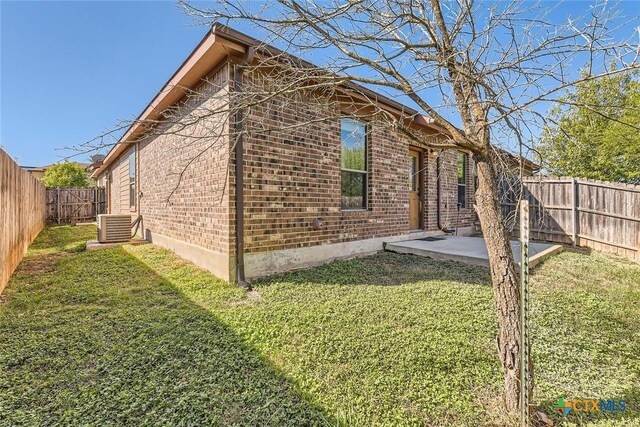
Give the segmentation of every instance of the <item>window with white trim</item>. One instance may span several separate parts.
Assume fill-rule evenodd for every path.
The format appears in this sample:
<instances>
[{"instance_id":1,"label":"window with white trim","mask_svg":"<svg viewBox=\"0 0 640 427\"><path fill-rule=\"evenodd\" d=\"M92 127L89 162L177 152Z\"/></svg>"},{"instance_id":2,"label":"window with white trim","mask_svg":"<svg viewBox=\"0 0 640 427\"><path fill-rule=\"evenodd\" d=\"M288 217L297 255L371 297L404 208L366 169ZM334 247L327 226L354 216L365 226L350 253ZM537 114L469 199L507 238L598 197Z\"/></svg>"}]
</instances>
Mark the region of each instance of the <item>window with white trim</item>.
<instances>
[{"instance_id":1,"label":"window with white trim","mask_svg":"<svg viewBox=\"0 0 640 427\"><path fill-rule=\"evenodd\" d=\"M130 210L136 210L136 187L135 183L136 179L136 167L135 163L136 161L135 148L129 156L129 198Z\"/></svg>"}]
</instances>

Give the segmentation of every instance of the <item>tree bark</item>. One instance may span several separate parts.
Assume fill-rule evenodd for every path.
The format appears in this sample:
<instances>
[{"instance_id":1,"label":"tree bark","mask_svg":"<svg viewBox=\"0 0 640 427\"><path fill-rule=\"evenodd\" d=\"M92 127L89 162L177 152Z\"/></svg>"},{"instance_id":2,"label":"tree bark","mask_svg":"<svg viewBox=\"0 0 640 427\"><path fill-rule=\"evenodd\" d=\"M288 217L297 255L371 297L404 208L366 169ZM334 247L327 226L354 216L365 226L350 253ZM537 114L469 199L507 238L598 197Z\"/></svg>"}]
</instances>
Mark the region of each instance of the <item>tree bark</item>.
<instances>
[{"instance_id":1,"label":"tree bark","mask_svg":"<svg viewBox=\"0 0 640 427\"><path fill-rule=\"evenodd\" d=\"M520 405L519 381L520 375L520 330L521 326L520 317L520 299L519 278L516 271L508 233L504 226L500 205L496 171L490 155L487 157L476 155L476 164L478 180L478 188L476 192L476 204L475 208L478 215L487 247L499 328L497 340L498 351L502 366L504 376L505 404L508 411L517 411ZM529 391L533 391L533 369L531 360L528 360L530 375L529 380L530 386Z\"/></svg>"}]
</instances>

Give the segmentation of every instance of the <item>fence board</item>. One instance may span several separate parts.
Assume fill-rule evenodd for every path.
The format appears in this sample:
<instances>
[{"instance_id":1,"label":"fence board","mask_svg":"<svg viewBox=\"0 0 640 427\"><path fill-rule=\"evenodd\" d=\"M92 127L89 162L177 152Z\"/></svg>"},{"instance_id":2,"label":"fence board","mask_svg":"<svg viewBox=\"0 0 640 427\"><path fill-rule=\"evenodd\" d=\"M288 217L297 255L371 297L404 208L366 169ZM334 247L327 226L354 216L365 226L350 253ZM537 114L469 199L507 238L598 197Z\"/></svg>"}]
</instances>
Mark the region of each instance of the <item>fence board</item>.
<instances>
[{"instance_id":1,"label":"fence board","mask_svg":"<svg viewBox=\"0 0 640 427\"><path fill-rule=\"evenodd\" d=\"M27 172L21 168L0 148L0 293L2 292L13 272L23 257L29 244L33 241L45 224L45 186Z\"/></svg>"},{"instance_id":2,"label":"fence board","mask_svg":"<svg viewBox=\"0 0 640 427\"><path fill-rule=\"evenodd\" d=\"M106 213L106 193L104 188L95 187L87 188L65 187L57 187L53 188L47 188L46 200L47 214L47 222L54 223L73 223L89 221L94 221L98 214Z\"/></svg>"},{"instance_id":3,"label":"fence board","mask_svg":"<svg viewBox=\"0 0 640 427\"><path fill-rule=\"evenodd\" d=\"M532 235L537 239L546 240L563 243L570 243L603 251L621 254L640 261L640 186L561 177L529 177L523 179L524 195L529 201L532 209L531 220ZM512 219L516 207L517 194L512 194L517 185L510 183L508 187L503 187L501 197L503 214Z\"/></svg>"}]
</instances>

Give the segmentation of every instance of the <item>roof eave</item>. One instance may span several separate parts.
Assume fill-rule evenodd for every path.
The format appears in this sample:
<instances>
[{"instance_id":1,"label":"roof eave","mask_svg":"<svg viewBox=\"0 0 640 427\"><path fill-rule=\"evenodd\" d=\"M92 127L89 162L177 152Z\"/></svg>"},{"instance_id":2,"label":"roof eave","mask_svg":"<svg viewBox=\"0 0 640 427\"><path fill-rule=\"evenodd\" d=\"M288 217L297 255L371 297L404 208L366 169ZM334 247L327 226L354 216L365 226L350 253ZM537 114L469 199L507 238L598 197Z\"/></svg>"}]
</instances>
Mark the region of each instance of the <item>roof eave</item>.
<instances>
[{"instance_id":1,"label":"roof eave","mask_svg":"<svg viewBox=\"0 0 640 427\"><path fill-rule=\"evenodd\" d=\"M212 31L208 31L201 41L146 107L136 120L132 123L119 140L111 149L104 159L102 165L92 173L91 177L95 178L104 172L106 168L118 158L120 154L126 150L128 144L135 140L145 129L145 122L159 119L163 111L183 98L185 94L185 89L190 89L200 83L203 77L219 64L227 55L242 54L246 52L246 47L218 36Z\"/></svg>"},{"instance_id":2,"label":"roof eave","mask_svg":"<svg viewBox=\"0 0 640 427\"><path fill-rule=\"evenodd\" d=\"M215 23L192 52L171 77L119 140L111 149L104 159L102 165L91 174L91 178L96 178L127 149L127 145L144 131L144 121L160 118L162 111L180 100L185 94L184 89L193 87L224 58L229 55L241 56L247 53L249 46L261 46L273 55L287 55L294 59L304 66L318 68L316 65L289 54L275 47L266 44L252 37L219 23ZM436 125L432 119L421 114L416 110L354 82L347 82L344 87L386 106L395 111L412 117L412 124L447 133L442 128Z\"/></svg>"}]
</instances>

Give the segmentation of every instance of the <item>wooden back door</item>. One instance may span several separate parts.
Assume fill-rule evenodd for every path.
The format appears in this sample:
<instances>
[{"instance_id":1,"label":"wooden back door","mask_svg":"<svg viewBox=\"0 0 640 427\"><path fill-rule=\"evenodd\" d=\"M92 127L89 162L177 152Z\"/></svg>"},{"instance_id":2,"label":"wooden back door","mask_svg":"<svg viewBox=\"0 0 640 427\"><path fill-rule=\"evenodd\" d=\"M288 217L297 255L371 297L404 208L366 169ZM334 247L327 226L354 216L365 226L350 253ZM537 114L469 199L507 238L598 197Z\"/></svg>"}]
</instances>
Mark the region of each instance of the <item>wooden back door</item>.
<instances>
[{"instance_id":1,"label":"wooden back door","mask_svg":"<svg viewBox=\"0 0 640 427\"><path fill-rule=\"evenodd\" d=\"M409 187L409 228L412 230L420 229L420 216L421 212L420 187L421 183L420 176L420 153L410 149L408 158L409 164L409 175L408 179Z\"/></svg>"}]
</instances>

